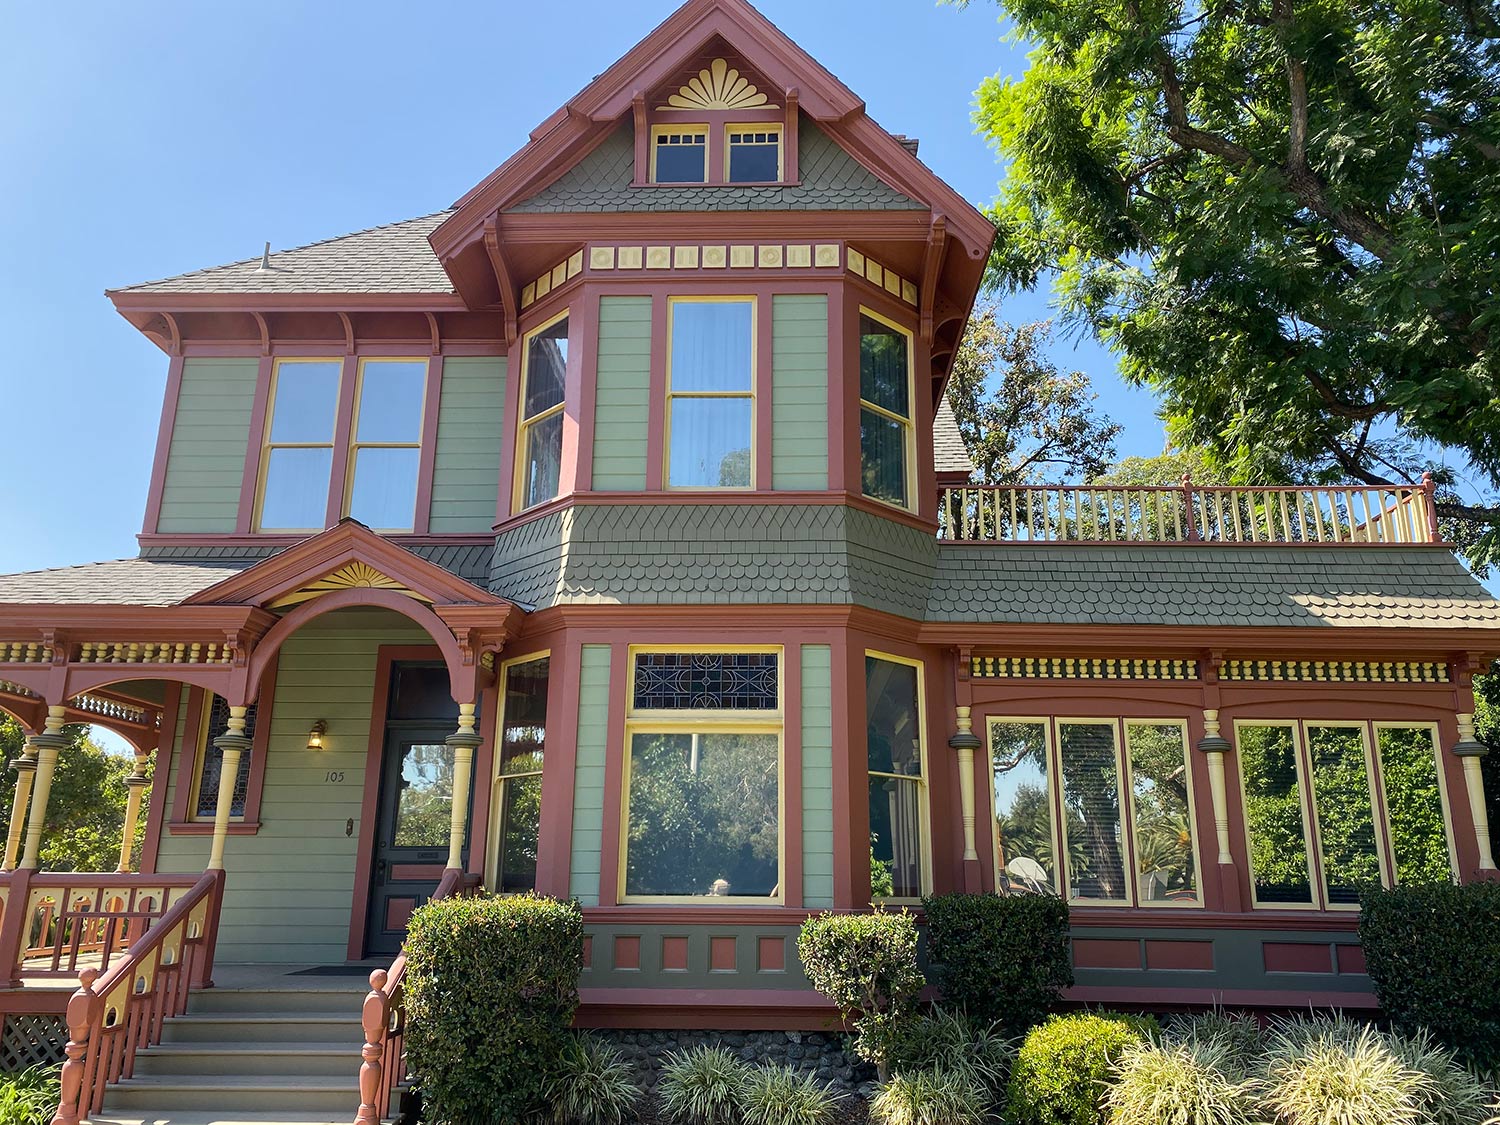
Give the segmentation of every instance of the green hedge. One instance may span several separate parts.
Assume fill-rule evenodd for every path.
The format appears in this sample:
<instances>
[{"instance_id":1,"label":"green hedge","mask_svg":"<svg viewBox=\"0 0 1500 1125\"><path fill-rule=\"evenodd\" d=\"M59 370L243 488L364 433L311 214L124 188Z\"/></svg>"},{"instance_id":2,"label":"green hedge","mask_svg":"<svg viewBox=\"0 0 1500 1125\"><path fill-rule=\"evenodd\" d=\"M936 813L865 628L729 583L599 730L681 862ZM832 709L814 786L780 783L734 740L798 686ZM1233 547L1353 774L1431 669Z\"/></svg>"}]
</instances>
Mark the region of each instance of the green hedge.
<instances>
[{"instance_id":1,"label":"green hedge","mask_svg":"<svg viewBox=\"0 0 1500 1125\"><path fill-rule=\"evenodd\" d=\"M1407 1033L1423 1028L1470 1063L1483 1067L1500 1067L1500 882L1484 882L1461 886L1438 884L1367 891L1363 896L1359 932L1369 973L1382 1008L1397 1029Z\"/></svg>"},{"instance_id":2,"label":"green hedge","mask_svg":"<svg viewBox=\"0 0 1500 1125\"><path fill-rule=\"evenodd\" d=\"M409 1069L423 1089L424 1120L433 1125L509 1125L538 1120L545 1109L547 1089L570 1044L569 1028L578 1003L577 984L583 961L583 922L579 905L534 895L447 899L425 905L412 914L407 936L406 1004L407 1024L405 1043Z\"/></svg>"},{"instance_id":3,"label":"green hedge","mask_svg":"<svg viewBox=\"0 0 1500 1125\"><path fill-rule=\"evenodd\" d=\"M1153 1018L1103 1013L1082 1013L1064 1016L1054 1016L1028 1034L1013 1065L1008 1092L1011 1125L1103 1125L1107 1118L1104 1100L1115 1065L1127 1047L1151 1040L1159 1031Z\"/></svg>"},{"instance_id":4,"label":"green hedge","mask_svg":"<svg viewBox=\"0 0 1500 1125\"><path fill-rule=\"evenodd\" d=\"M1069 933L1069 909L1061 899L1046 895L950 894L923 899L928 921L928 955L943 992L945 1006L961 1009L980 1026L998 1024L1005 1035L1021 1036L1050 1011L1073 981Z\"/></svg>"}]
</instances>

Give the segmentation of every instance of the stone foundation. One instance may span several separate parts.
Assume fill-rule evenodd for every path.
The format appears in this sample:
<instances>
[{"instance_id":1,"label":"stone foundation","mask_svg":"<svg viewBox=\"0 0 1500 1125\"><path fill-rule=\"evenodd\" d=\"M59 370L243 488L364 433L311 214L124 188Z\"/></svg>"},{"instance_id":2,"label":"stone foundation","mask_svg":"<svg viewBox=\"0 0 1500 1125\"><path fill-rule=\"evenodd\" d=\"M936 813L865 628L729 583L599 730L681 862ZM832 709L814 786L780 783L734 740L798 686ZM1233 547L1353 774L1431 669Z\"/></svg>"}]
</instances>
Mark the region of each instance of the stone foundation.
<instances>
[{"instance_id":1,"label":"stone foundation","mask_svg":"<svg viewBox=\"0 0 1500 1125\"><path fill-rule=\"evenodd\" d=\"M601 1030L593 1033L616 1046L637 1069L646 1089L655 1090L662 1065L668 1056L701 1045L722 1046L745 1062L784 1065L816 1077L819 1082L830 1084L840 1092L867 1096L875 1089L875 1069L860 1061L846 1047L846 1036L819 1032Z\"/></svg>"}]
</instances>

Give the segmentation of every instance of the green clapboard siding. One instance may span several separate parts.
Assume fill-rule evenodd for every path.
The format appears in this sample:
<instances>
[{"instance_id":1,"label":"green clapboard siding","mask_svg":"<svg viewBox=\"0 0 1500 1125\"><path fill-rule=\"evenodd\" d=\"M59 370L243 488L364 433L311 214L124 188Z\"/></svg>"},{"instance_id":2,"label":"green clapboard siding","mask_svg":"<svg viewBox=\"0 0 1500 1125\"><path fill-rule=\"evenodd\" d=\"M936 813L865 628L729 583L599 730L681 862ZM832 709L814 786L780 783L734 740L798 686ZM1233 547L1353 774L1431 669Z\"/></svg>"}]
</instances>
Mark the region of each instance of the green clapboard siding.
<instances>
[{"instance_id":1,"label":"green clapboard siding","mask_svg":"<svg viewBox=\"0 0 1500 1125\"><path fill-rule=\"evenodd\" d=\"M425 633L388 611L342 610L311 622L290 638L280 652L258 834L229 837L225 848L226 886L217 956L218 962L342 963L346 956L353 895L368 891L354 886L370 725L384 721L372 714L378 647L430 643ZM157 868L163 872L199 872L206 863L210 842L207 836L173 836L168 829L162 837ZM327 721L326 749L318 753L306 750L308 728L319 717ZM168 798L179 784L191 784L187 755L175 754ZM329 782L329 772L342 773L343 781ZM353 835L345 833L352 817Z\"/></svg>"},{"instance_id":2,"label":"green clapboard siding","mask_svg":"<svg viewBox=\"0 0 1500 1125\"><path fill-rule=\"evenodd\" d=\"M432 533L487 532L495 522L503 434L507 360L503 357L451 357L444 361L429 523Z\"/></svg>"},{"instance_id":3,"label":"green clapboard siding","mask_svg":"<svg viewBox=\"0 0 1500 1125\"><path fill-rule=\"evenodd\" d=\"M603 491L640 491L646 488L646 466L648 437L652 304L650 297L604 297L600 300L592 478L592 488Z\"/></svg>"},{"instance_id":4,"label":"green clapboard siding","mask_svg":"<svg viewBox=\"0 0 1500 1125\"><path fill-rule=\"evenodd\" d=\"M773 333L772 453L773 487L779 490L820 490L828 488L828 321L827 298L823 295L779 295L774 298Z\"/></svg>"},{"instance_id":5,"label":"green clapboard siding","mask_svg":"<svg viewBox=\"0 0 1500 1125\"><path fill-rule=\"evenodd\" d=\"M610 683L610 645L583 645L581 655L570 875L570 894L584 906L598 905L602 840L605 764L608 730Z\"/></svg>"},{"instance_id":6,"label":"green clapboard siding","mask_svg":"<svg viewBox=\"0 0 1500 1125\"><path fill-rule=\"evenodd\" d=\"M833 903L834 832L833 825L832 709L831 650L827 645L804 645L801 649L801 679L803 901L807 908L831 907Z\"/></svg>"},{"instance_id":7,"label":"green clapboard siding","mask_svg":"<svg viewBox=\"0 0 1500 1125\"><path fill-rule=\"evenodd\" d=\"M166 533L202 533L233 532L236 526L257 381L258 361L253 358L191 358L184 361L168 457L157 530Z\"/></svg>"}]
</instances>

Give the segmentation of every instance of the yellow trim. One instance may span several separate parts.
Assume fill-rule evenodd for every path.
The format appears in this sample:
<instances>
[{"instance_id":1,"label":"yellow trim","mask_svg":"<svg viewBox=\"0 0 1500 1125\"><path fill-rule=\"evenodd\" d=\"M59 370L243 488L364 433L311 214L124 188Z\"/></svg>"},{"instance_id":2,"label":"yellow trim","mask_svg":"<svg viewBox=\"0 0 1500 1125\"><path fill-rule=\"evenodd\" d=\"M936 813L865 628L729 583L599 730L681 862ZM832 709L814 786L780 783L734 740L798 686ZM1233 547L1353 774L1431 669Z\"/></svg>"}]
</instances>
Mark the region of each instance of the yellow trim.
<instances>
[{"instance_id":1,"label":"yellow trim","mask_svg":"<svg viewBox=\"0 0 1500 1125\"><path fill-rule=\"evenodd\" d=\"M622 753L617 883L618 904L733 905L784 905L786 868L785 701L785 646L776 645L714 645L670 644L662 645L633 645L628 648L627 671L624 684L626 720ZM626 891L629 843L632 743L636 733L774 734L777 740L778 830L777 884L775 896L713 896L701 895L655 896L629 895ZM722 710L683 712L634 708L634 687L637 656L643 653L699 653L767 653L776 655L778 704L775 711Z\"/></svg>"},{"instance_id":2,"label":"yellow trim","mask_svg":"<svg viewBox=\"0 0 1500 1125\"><path fill-rule=\"evenodd\" d=\"M1304 729L1304 746L1307 757L1308 775L1308 799L1312 806L1318 851L1319 886L1324 908L1330 911L1359 911L1358 903L1334 903L1329 900L1325 859L1323 849L1321 823L1318 818L1315 773L1316 768L1311 756L1310 730L1316 728L1359 730L1364 752L1367 790L1370 806L1372 826L1382 886L1390 887L1392 879L1387 860L1386 847L1389 837L1389 824L1383 822L1376 800L1376 769L1372 755L1373 743L1368 720L1299 720Z\"/></svg>"},{"instance_id":3,"label":"yellow trim","mask_svg":"<svg viewBox=\"0 0 1500 1125\"><path fill-rule=\"evenodd\" d=\"M1186 719L1122 718L1122 760L1125 770L1125 787L1130 796L1132 890L1136 906L1149 909L1188 909L1201 908L1203 904L1203 866L1200 855L1190 741ZM1181 732L1183 754L1182 761L1187 794L1186 810L1194 877L1193 900L1151 900L1141 896L1140 836L1135 785L1135 773L1130 744L1130 729L1132 725L1140 727L1174 727Z\"/></svg>"},{"instance_id":4,"label":"yellow trim","mask_svg":"<svg viewBox=\"0 0 1500 1125\"><path fill-rule=\"evenodd\" d=\"M726 185L735 184L783 183L785 179L785 145L784 124L780 122L731 122L724 125L723 134L723 178ZM730 178L732 147L729 137L731 133L758 133L775 134L777 139L777 161L776 176L773 181L735 181Z\"/></svg>"},{"instance_id":5,"label":"yellow trim","mask_svg":"<svg viewBox=\"0 0 1500 1125\"><path fill-rule=\"evenodd\" d=\"M1132 840L1126 829L1126 770L1122 765L1123 734L1119 718L1056 716L1053 721L1055 727L1058 765L1057 780L1061 818L1060 831L1063 844L1061 863L1068 903L1083 906L1134 906L1136 895ZM1116 796L1119 813L1118 831L1121 842L1122 875L1127 893L1125 898L1082 898L1074 893L1075 883L1071 867L1070 850L1068 846L1068 817L1061 728L1064 724L1074 726L1112 727L1116 772Z\"/></svg>"},{"instance_id":6,"label":"yellow trim","mask_svg":"<svg viewBox=\"0 0 1500 1125\"><path fill-rule=\"evenodd\" d=\"M1322 909L1323 893L1319 857L1313 842L1313 819L1310 804L1310 788L1306 774L1302 726L1299 720L1259 719L1255 720L1235 720L1235 753L1247 854L1247 875L1253 908L1318 911ZM1241 744L1240 731L1250 728L1271 728L1288 729L1292 732L1294 760L1310 892L1310 901L1306 903L1260 902L1257 892L1253 860L1254 843L1248 808L1248 796Z\"/></svg>"},{"instance_id":7,"label":"yellow trim","mask_svg":"<svg viewBox=\"0 0 1500 1125\"><path fill-rule=\"evenodd\" d=\"M339 405L342 389L344 359L340 357L287 357L274 359L267 393L268 397L261 439L261 446L257 475L253 516L251 525L254 532L295 533L315 533L324 530L324 521L320 520L316 527L292 528L265 528L262 521L265 488L272 451L279 449L328 449L330 453L329 479L324 490L324 510L326 511L328 489L332 486L332 452L336 446ZM274 443L271 439L275 418L277 398L282 366L291 364L331 364L338 368L338 377L335 383L332 422L327 443L298 442Z\"/></svg>"},{"instance_id":8,"label":"yellow trim","mask_svg":"<svg viewBox=\"0 0 1500 1125\"><path fill-rule=\"evenodd\" d=\"M216 818L214 814L200 814L202 776L208 745L209 730L215 693L204 690L192 779L187 810L187 821L194 823L213 823ZM243 822L245 818L243 814L230 813L230 823ZM246 760L253 756L253 748L248 752ZM220 782L222 788L223 772L221 767Z\"/></svg>"},{"instance_id":9,"label":"yellow trim","mask_svg":"<svg viewBox=\"0 0 1500 1125\"><path fill-rule=\"evenodd\" d=\"M566 371L574 361L570 323L568 339L568 351L564 375L564 396L558 404L530 418L525 417L525 404L530 372L529 367L530 346L533 338L570 317L570 308L565 308L524 334L521 341L521 376L518 389L517 406L517 439L513 456L513 480L512 511L518 513L555 499L556 495L524 506L525 479L526 437L529 429L566 409Z\"/></svg>"},{"instance_id":10,"label":"yellow trim","mask_svg":"<svg viewBox=\"0 0 1500 1125\"><path fill-rule=\"evenodd\" d=\"M649 182L654 184L659 182L657 176L657 160L658 136L666 134L701 134L703 141L703 179L699 181L669 181L673 184L707 184L711 143L711 132L707 124L682 123L684 124L658 124L652 126L650 137L648 158L649 168Z\"/></svg>"},{"instance_id":11,"label":"yellow trim","mask_svg":"<svg viewBox=\"0 0 1500 1125\"><path fill-rule=\"evenodd\" d=\"M759 452L757 445L760 360L758 348L759 311L757 298L749 295L669 296L667 304L667 321L662 463L663 487L668 490L690 492L708 492L751 491L755 490ZM672 485L671 477L673 398L730 399L748 399L750 403L750 453L749 480L746 485ZM750 304L749 391L692 391L674 392L672 388L672 362L675 321L675 309L678 304Z\"/></svg>"},{"instance_id":12,"label":"yellow trim","mask_svg":"<svg viewBox=\"0 0 1500 1125\"><path fill-rule=\"evenodd\" d=\"M858 305L858 312L904 335L907 343L907 368L908 416L903 417L864 399L861 392L859 399L859 406L903 425L905 454L906 503L901 504L876 496L864 494L861 481L861 492L870 499L904 511L916 510L917 504L917 456L914 419L911 415L916 405L915 372L915 336L912 330L864 305ZM862 379L862 374L856 366L855 376ZM859 355L861 349L856 345L855 354Z\"/></svg>"},{"instance_id":13,"label":"yellow trim","mask_svg":"<svg viewBox=\"0 0 1500 1125\"><path fill-rule=\"evenodd\" d=\"M544 649L506 660L500 666L496 677L495 730L489 821L487 832L484 878L486 890L495 894L499 873L499 848L505 783L512 779L544 776L542 770L506 774L502 773L503 759L502 755L508 678L512 667L551 658L551 649ZM551 687L549 668L548 701L550 711Z\"/></svg>"},{"instance_id":14,"label":"yellow trim","mask_svg":"<svg viewBox=\"0 0 1500 1125\"><path fill-rule=\"evenodd\" d=\"M916 720L921 773L917 778L867 769L867 776L877 776L917 782L919 791L919 881L922 895L930 893L933 885L932 872L932 858L928 747L925 682L925 663L921 660L872 649L865 649L864 657L915 668L917 672L916 695L917 711ZM895 905L920 903L920 896L904 896L872 897L872 902Z\"/></svg>"},{"instance_id":15,"label":"yellow trim","mask_svg":"<svg viewBox=\"0 0 1500 1125\"><path fill-rule=\"evenodd\" d=\"M370 529L383 534L410 533L415 525L417 485L421 474L421 455L427 403L427 387L430 376L430 362L424 357L373 356L359 359L356 372L355 395L349 439L349 455L346 462L341 515L347 517L351 515L353 485L356 477L358 455L364 449L415 449L418 453L416 475L413 481L413 500L412 523L404 527ZM366 366L373 363L396 363L420 365L423 370L421 404L416 430L417 436L415 442L361 442L358 437L360 424Z\"/></svg>"},{"instance_id":16,"label":"yellow trim","mask_svg":"<svg viewBox=\"0 0 1500 1125\"><path fill-rule=\"evenodd\" d=\"M1432 722L1390 722L1372 721L1376 761L1379 766L1378 781L1380 803L1391 855L1390 877L1392 885L1399 884L1399 873L1395 865L1393 830L1389 815L1389 806L1386 795L1383 763L1380 759L1379 742L1380 732L1385 729L1425 730L1430 734L1433 751L1433 763L1437 780L1442 812L1444 831L1448 849L1450 878L1457 878L1459 867L1450 790L1443 766L1440 730L1437 724Z\"/></svg>"},{"instance_id":17,"label":"yellow trim","mask_svg":"<svg viewBox=\"0 0 1500 1125\"><path fill-rule=\"evenodd\" d=\"M995 824L996 808L994 733L995 726L1024 724L1039 726L1043 732L1046 791L1044 795L1047 803L1054 869L1051 876L1051 888L1054 894L1061 894L1062 858L1063 849L1059 841L1060 827L1056 797L1058 793L1057 762L1053 724L1048 716L992 716L986 718L986 748L988 768L989 815L994 866L997 882L1004 863Z\"/></svg>"}]
</instances>

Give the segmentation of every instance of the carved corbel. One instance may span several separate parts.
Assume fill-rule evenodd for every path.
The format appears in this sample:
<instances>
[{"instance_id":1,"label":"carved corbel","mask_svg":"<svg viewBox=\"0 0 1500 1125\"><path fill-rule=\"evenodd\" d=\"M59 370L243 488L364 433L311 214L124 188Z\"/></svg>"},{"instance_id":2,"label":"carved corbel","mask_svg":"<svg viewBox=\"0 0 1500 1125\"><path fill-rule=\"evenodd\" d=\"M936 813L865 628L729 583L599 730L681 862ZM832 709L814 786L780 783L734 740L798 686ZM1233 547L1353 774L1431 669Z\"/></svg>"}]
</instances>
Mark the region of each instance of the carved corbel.
<instances>
[{"instance_id":1,"label":"carved corbel","mask_svg":"<svg viewBox=\"0 0 1500 1125\"><path fill-rule=\"evenodd\" d=\"M498 215L492 215L484 224L484 243L487 254L498 283L504 320L504 334L507 348L514 343L518 330L517 298L514 283L504 253L500 233Z\"/></svg>"},{"instance_id":2,"label":"carved corbel","mask_svg":"<svg viewBox=\"0 0 1500 1125\"><path fill-rule=\"evenodd\" d=\"M923 259L922 274L919 296L919 329L922 340L930 347L933 342L935 330L934 311L939 279L945 259L947 249L946 218L940 212L933 215Z\"/></svg>"},{"instance_id":3,"label":"carved corbel","mask_svg":"<svg viewBox=\"0 0 1500 1125\"><path fill-rule=\"evenodd\" d=\"M167 330L166 349L170 356L179 356L182 352L182 335L179 323L173 314L163 311L158 314Z\"/></svg>"},{"instance_id":4,"label":"carved corbel","mask_svg":"<svg viewBox=\"0 0 1500 1125\"><path fill-rule=\"evenodd\" d=\"M353 355L356 351L356 336L351 318L345 313L340 310L337 314L344 331L346 351L346 355Z\"/></svg>"},{"instance_id":5,"label":"carved corbel","mask_svg":"<svg viewBox=\"0 0 1500 1125\"><path fill-rule=\"evenodd\" d=\"M428 322L431 339L431 354L435 356L442 353L441 332L440 325L436 315L430 311L424 313Z\"/></svg>"},{"instance_id":6,"label":"carved corbel","mask_svg":"<svg viewBox=\"0 0 1500 1125\"><path fill-rule=\"evenodd\" d=\"M260 336L261 354L267 356L271 355L271 338L269 326L267 319L262 313L250 309L250 314L257 326Z\"/></svg>"}]
</instances>

